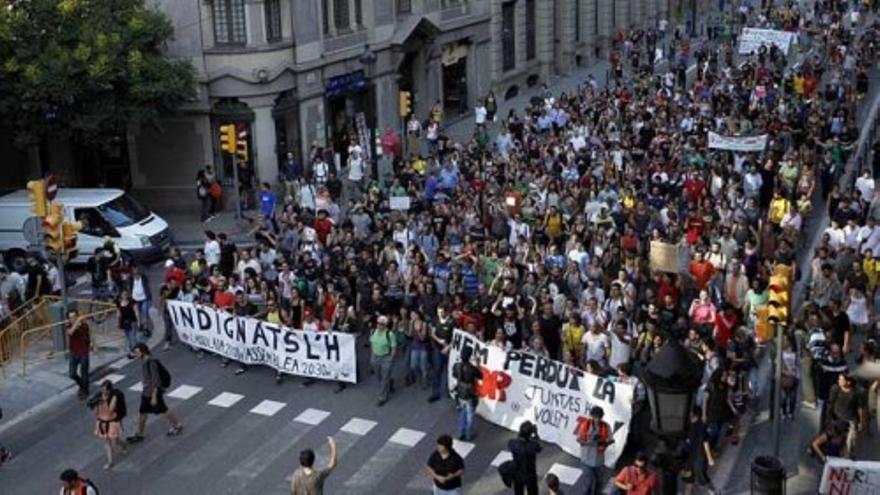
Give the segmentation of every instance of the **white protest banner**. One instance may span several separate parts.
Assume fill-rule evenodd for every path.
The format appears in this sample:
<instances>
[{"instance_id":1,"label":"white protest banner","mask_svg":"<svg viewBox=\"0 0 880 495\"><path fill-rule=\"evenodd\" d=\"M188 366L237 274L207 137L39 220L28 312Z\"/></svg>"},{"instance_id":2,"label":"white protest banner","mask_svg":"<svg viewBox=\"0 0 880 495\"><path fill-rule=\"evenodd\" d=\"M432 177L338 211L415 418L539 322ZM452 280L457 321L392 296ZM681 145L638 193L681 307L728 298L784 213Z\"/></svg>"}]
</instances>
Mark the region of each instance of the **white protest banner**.
<instances>
[{"instance_id":1,"label":"white protest banner","mask_svg":"<svg viewBox=\"0 0 880 495\"><path fill-rule=\"evenodd\" d=\"M354 335L335 332L311 332L291 329L249 317L239 317L225 311L202 305L177 301L168 301L170 314L181 341L185 344L206 350L248 365L265 365L285 373L322 379L356 383L356 348Z\"/></svg>"},{"instance_id":2,"label":"white protest banner","mask_svg":"<svg viewBox=\"0 0 880 495\"><path fill-rule=\"evenodd\" d=\"M777 30L753 28L743 28L742 32L739 38L739 54L746 55L753 53L757 53L760 46L764 44L768 46L775 45L787 55L791 44L796 41L795 33L785 31Z\"/></svg>"},{"instance_id":3,"label":"white protest banner","mask_svg":"<svg viewBox=\"0 0 880 495\"><path fill-rule=\"evenodd\" d=\"M604 412L603 420L609 424L614 440L605 452L605 466L612 467L624 448L630 424L633 387L606 379L556 361L523 351L506 351L498 347L486 345L473 336L460 330L455 330L449 358L449 389L454 392L456 381L453 375L454 364L460 361L461 351L466 348L473 349L473 361L480 368L481 378L477 385L478 403L476 413L494 423L514 431L525 421L531 421L537 426L539 436L542 440L556 444L569 454L580 457L581 447L577 441L576 428L589 418L589 411L594 406L600 406Z\"/></svg>"},{"instance_id":4,"label":"white protest banner","mask_svg":"<svg viewBox=\"0 0 880 495\"><path fill-rule=\"evenodd\" d=\"M410 204L410 197L406 196L393 196L389 198L389 205L390 209L395 210L409 210L411 205Z\"/></svg>"},{"instance_id":5,"label":"white protest banner","mask_svg":"<svg viewBox=\"0 0 880 495\"><path fill-rule=\"evenodd\" d=\"M845 458L829 457L825 464L819 488L819 494L824 495L875 495L880 493L880 462L872 461L853 461Z\"/></svg>"},{"instance_id":6,"label":"white protest banner","mask_svg":"<svg viewBox=\"0 0 880 495\"><path fill-rule=\"evenodd\" d=\"M738 137L734 136L724 136L710 131L708 134L708 147L711 149L716 149L732 151L747 152L763 151L767 147L768 135Z\"/></svg>"}]
</instances>

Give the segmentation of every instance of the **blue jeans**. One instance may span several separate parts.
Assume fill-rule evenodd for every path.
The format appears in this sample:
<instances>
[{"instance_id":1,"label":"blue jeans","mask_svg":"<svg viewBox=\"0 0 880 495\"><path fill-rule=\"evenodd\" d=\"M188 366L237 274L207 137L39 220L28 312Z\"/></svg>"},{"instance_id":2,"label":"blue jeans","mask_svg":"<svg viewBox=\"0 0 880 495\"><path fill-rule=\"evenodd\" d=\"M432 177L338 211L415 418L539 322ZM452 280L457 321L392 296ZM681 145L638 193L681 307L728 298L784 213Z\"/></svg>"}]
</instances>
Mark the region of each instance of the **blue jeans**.
<instances>
[{"instance_id":1,"label":"blue jeans","mask_svg":"<svg viewBox=\"0 0 880 495\"><path fill-rule=\"evenodd\" d=\"M458 413L458 428L459 436L464 437L464 440L469 440L473 438L474 434L474 425L475 407L473 402L469 400L459 400Z\"/></svg>"},{"instance_id":2,"label":"blue jeans","mask_svg":"<svg viewBox=\"0 0 880 495\"><path fill-rule=\"evenodd\" d=\"M444 354L438 349L434 348L432 352L432 365L433 369L432 388L432 396L438 397L441 396L441 392L444 376L446 375L448 359L448 355Z\"/></svg>"},{"instance_id":3,"label":"blue jeans","mask_svg":"<svg viewBox=\"0 0 880 495\"><path fill-rule=\"evenodd\" d=\"M584 471L586 483L585 495L600 495L602 492L602 466L585 466Z\"/></svg>"},{"instance_id":4,"label":"blue jeans","mask_svg":"<svg viewBox=\"0 0 880 495\"><path fill-rule=\"evenodd\" d=\"M88 394L89 388L89 356L88 352L83 354L70 354L69 359L69 377L74 380L82 393Z\"/></svg>"},{"instance_id":5,"label":"blue jeans","mask_svg":"<svg viewBox=\"0 0 880 495\"><path fill-rule=\"evenodd\" d=\"M137 306L141 321L145 329L146 328L152 330L152 321L150 315L151 300L147 299L142 301L133 301Z\"/></svg>"},{"instance_id":6,"label":"blue jeans","mask_svg":"<svg viewBox=\"0 0 880 495\"><path fill-rule=\"evenodd\" d=\"M128 349L130 353L134 351L134 347L140 342L138 325L136 321L129 323L128 327L123 329Z\"/></svg>"},{"instance_id":7,"label":"blue jeans","mask_svg":"<svg viewBox=\"0 0 880 495\"><path fill-rule=\"evenodd\" d=\"M426 387L428 383L428 365L429 351L426 349L417 349L411 348L410 350L408 367L410 373L418 382Z\"/></svg>"}]
</instances>

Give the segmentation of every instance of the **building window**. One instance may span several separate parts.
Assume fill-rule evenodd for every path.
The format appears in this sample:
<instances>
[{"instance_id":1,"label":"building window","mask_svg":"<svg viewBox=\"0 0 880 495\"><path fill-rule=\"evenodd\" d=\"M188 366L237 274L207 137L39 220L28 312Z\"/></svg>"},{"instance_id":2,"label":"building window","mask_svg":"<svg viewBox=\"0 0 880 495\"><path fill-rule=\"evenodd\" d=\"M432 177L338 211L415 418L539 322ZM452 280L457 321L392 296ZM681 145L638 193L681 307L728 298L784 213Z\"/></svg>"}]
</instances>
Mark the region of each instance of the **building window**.
<instances>
[{"instance_id":1,"label":"building window","mask_svg":"<svg viewBox=\"0 0 880 495\"><path fill-rule=\"evenodd\" d=\"M322 0L321 4L322 12L322 26L324 34L330 34L330 0Z\"/></svg>"},{"instance_id":2,"label":"building window","mask_svg":"<svg viewBox=\"0 0 880 495\"><path fill-rule=\"evenodd\" d=\"M346 31L350 29L349 3L348 0L333 0L333 12L334 26L337 31Z\"/></svg>"},{"instance_id":3,"label":"building window","mask_svg":"<svg viewBox=\"0 0 880 495\"><path fill-rule=\"evenodd\" d=\"M612 9L611 16L611 20L612 28L616 28L617 26L617 5L616 1L612 1L611 4Z\"/></svg>"},{"instance_id":4,"label":"building window","mask_svg":"<svg viewBox=\"0 0 880 495\"><path fill-rule=\"evenodd\" d=\"M246 43L246 24L244 0L215 0L213 3L213 12L214 36L216 44L235 45L242 45Z\"/></svg>"},{"instance_id":5,"label":"building window","mask_svg":"<svg viewBox=\"0 0 880 495\"><path fill-rule=\"evenodd\" d=\"M599 32L599 9L597 4L594 4L593 14L594 12L593 21L594 26L593 33L593 34L598 36Z\"/></svg>"},{"instance_id":6,"label":"building window","mask_svg":"<svg viewBox=\"0 0 880 495\"><path fill-rule=\"evenodd\" d=\"M535 58L536 54L536 0L526 0L526 60L531 60Z\"/></svg>"},{"instance_id":7,"label":"building window","mask_svg":"<svg viewBox=\"0 0 880 495\"><path fill-rule=\"evenodd\" d=\"M397 13L411 13L412 9L412 0L397 0Z\"/></svg>"},{"instance_id":8,"label":"building window","mask_svg":"<svg viewBox=\"0 0 880 495\"><path fill-rule=\"evenodd\" d=\"M504 71L512 70L515 66L515 38L515 2L507 2L502 5L502 67Z\"/></svg>"},{"instance_id":9,"label":"building window","mask_svg":"<svg viewBox=\"0 0 880 495\"><path fill-rule=\"evenodd\" d=\"M280 0L265 0L264 9L265 9L266 31L266 37L268 42L274 42L282 39L282 34L281 11Z\"/></svg>"},{"instance_id":10,"label":"building window","mask_svg":"<svg viewBox=\"0 0 880 495\"><path fill-rule=\"evenodd\" d=\"M362 0L354 0L355 18L356 25L360 27L363 26L363 17Z\"/></svg>"},{"instance_id":11,"label":"building window","mask_svg":"<svg viewBox=\"0 0 880 495\"><path fill-rule=\"evenodd\" d=\"M574 25L575 41L577 42L581 41L581 4L580 0L575 0L574 5L574 19L575 27Z\"/></svg>"}]
</instances>

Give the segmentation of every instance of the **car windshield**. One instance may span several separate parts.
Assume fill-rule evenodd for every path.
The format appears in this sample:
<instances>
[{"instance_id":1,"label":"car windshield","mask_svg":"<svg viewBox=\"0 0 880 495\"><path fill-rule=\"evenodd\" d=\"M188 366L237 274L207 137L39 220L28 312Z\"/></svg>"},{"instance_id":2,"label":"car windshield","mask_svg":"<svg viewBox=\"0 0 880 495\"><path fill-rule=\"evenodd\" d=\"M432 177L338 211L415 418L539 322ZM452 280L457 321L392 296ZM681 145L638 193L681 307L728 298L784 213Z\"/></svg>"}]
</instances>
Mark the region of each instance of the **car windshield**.
<instances>
[{"instance_id":1,"label":"car windshield","mask_svg":"<svg viewBox=\"0 0 880 495\"><path fill-rule=\"evenodd\" d=\"M141 221L145 219L152 213L130 196L124 194L98 207L98 209L107 220L115 227L125 227Z\"/></svg>"}]
</instances>

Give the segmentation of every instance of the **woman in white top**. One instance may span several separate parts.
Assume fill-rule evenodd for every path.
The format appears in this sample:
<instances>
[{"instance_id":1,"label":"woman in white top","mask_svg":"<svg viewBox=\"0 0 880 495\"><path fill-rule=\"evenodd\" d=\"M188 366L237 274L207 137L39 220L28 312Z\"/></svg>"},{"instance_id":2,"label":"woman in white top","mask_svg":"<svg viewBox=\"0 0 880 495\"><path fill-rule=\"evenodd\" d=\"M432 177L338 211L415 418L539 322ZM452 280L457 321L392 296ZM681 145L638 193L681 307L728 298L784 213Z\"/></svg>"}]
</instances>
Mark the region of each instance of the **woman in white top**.
<instances>
[{"instance_id":1,"label":"woman in white top","mask_svg":"<svg viewBox=\"0 0 880 495\"><path fill-rule=\"evenodd\" d=\"M783 419L793 420L797 404L798 386L800 379L800 360L794 340L791 335L786 335L783 341L782 356L782 390L781 413Z\"/></svg>"},{"instance_id":2,"label":"woman in white top","mask_svg":"<svg viewBox=\"0 0 880 495\"><path fill-rule=\"evenodd\" d=\"M846 307L846 312L852 325L857 332L865 330L870 321L870 310L866 296L862 287L857 286L850 289L848 300Z\"/></svg>"}]
</instances>

